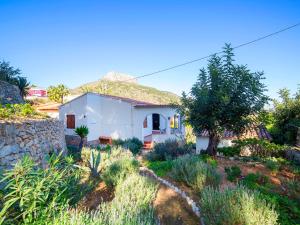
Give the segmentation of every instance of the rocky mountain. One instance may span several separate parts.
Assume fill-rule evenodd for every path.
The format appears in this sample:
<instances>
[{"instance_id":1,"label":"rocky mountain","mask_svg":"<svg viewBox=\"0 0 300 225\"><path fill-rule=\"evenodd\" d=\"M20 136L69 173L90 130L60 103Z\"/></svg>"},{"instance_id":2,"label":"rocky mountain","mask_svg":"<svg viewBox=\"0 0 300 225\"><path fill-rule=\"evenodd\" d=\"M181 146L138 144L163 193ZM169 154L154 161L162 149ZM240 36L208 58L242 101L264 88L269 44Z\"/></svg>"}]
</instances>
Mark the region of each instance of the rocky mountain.
<instances>
[{"instance_id":1,"label":"rocky mountain","mask_svg":"<svg viewBox=\"0 0 300 225\"><path fill-rule=\"evenodd\" d=\"M178 103L180 97L173 93L165 91L161 91L155 88L150 87L138 84L136 79L132 79L135 77L129 75L115 72L109 72L101 79L97 81L84 84L72 90L71 89L71 94L75 95L80 94L87 92L94 92L103 94L107 94L117 96L125 97L157 104L161 104Z\"/></svg>"}]
</instances>

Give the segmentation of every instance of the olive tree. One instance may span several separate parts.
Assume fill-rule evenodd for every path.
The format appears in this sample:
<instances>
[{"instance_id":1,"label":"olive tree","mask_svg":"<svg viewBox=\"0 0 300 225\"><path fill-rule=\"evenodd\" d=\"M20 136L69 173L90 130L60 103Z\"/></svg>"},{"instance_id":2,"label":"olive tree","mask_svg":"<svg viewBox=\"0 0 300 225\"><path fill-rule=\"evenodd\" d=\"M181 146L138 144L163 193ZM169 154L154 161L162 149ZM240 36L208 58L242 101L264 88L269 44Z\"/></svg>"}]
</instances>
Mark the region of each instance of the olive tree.
<instances>
[{"instance_id":1,"label":"olive tree","mask_svg":"<svg viewBox=\"0 0 300 225\"><path fill-rule=\"evenodd\" d=\"M183 93L181 99L182 104L178 108L185 116L186 121L192 126L194 131L198 134L207 129L209 136L209 143L206 151L211 155L215 155L219 141L225 129L233 131L237 134L241 134L249 124L253 122L252 115L256 115L263 107L269 98L265 95L266 87L262 82L263 76L263 72L251 72L246 65L238 65L234 64L234 58L233 50L229 44L226 44L222 56L212 55L208 62L207 68L201 68L197 81L193 86L189 94Z\"/></svg>"},{"instance_id":2,"label":"olive tree","mask_svg":"<svg viewBox=\"0 0 300 225\"><path fill-rule=\"evenodd\" d=\"M68 95L70 92L68 88L64 85L62 84L60 84L56 86L50 86L47 90L47 94L50 100L54 101L58 103L63 103L64 101L64 97Z\"/></svg>"}]
</instances>

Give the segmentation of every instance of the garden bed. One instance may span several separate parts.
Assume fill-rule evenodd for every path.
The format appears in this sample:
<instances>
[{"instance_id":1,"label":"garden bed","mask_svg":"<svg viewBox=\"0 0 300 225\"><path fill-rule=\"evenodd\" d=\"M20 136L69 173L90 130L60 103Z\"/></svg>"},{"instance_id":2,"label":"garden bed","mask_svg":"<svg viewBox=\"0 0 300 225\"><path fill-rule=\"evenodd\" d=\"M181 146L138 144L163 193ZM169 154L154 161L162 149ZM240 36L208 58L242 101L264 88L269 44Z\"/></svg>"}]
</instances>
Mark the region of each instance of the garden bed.
<instances>
[{"instance_id":1,"label":"garden bed","mask_svg":"<svg viewBox=\"0 0 300 225\"><path fill-rule=\"evenodd\" d=\"M277 164L269 159L262 160L260 159L256 161L250 158L217 157L214 159L206 159L200 156L195 156L209 164L213 164L220 177L220 182L219 186L221 191L225 191L229 188L234 189L243 184L247 189L259 192L260 200L265 201L269 204L273 204L278 215L278 222L281 224L300 224L300 177L299 168L295 166L283 159L279 159ZM174 160L164 161L149 161L145 160L144 165L151 169L159 176L175 185L188 194L195 202L199 203L200 211L201 209L201 191L197 190L186 183L186 182L175 179L171 172L174 165ZM228 180L228 168L238 168L240 169L240 173L237 177L233 177L231 181Z\"/></svg>"}]
</instances>

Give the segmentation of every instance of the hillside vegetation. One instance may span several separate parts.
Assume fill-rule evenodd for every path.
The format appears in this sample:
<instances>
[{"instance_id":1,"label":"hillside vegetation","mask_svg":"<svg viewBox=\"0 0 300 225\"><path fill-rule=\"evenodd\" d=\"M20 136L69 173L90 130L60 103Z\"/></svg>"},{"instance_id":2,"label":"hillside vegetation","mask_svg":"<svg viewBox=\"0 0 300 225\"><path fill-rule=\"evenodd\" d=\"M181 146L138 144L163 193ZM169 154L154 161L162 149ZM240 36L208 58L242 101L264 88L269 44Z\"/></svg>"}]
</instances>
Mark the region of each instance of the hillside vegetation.
<instances>
[{"instance_id":1,"label":"hillside vegetation","mask_svg":"<svg viewBox=\"0 0 300 225\"><path fill-rule=\"evenodd\" d=\"M92 92L117 96L130 98L142 101L158 104L164 104L175 103L179 102L179 97L175 94L165 91L161 91L157 89L150 87L141 85L134 83L116 81L102 80L97 81L85 84L72 90L71 89L71 94L80 94L88 92Z\"/></svg>"}]
</instances>

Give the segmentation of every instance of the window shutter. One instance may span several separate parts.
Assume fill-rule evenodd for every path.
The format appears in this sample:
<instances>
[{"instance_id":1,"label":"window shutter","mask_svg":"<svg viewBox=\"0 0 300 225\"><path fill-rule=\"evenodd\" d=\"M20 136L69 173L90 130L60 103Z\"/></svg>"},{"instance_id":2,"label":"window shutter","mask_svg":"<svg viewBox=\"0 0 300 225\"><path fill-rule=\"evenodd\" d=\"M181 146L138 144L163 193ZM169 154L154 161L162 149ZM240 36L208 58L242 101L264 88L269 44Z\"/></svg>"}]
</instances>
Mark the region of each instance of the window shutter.
<instances>
[{"instance_id":1,"label":"window shutter","mask_svg":"<svg viewBox=\"0 0 300 225\"><path fill-rule=\"evenodd\" d=\"M75 115L67 115L67 128L71 129L75 129Z\"/></svg>"}]
</instances>

